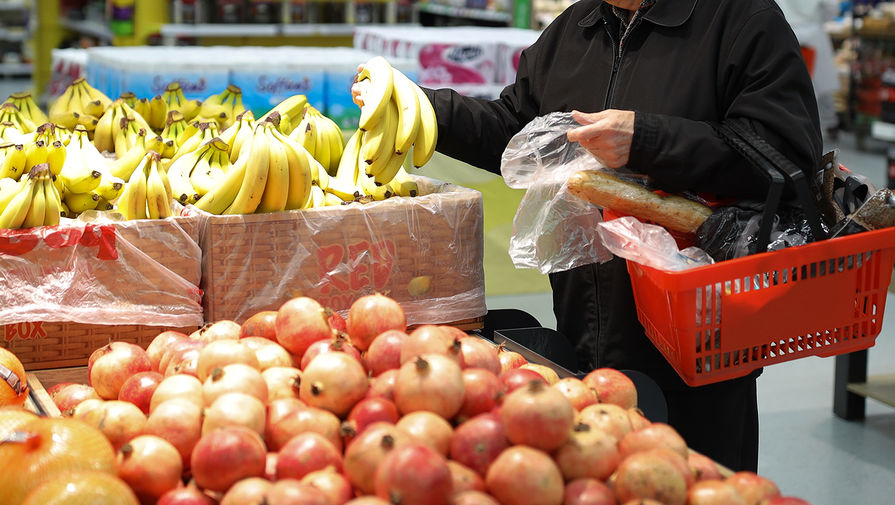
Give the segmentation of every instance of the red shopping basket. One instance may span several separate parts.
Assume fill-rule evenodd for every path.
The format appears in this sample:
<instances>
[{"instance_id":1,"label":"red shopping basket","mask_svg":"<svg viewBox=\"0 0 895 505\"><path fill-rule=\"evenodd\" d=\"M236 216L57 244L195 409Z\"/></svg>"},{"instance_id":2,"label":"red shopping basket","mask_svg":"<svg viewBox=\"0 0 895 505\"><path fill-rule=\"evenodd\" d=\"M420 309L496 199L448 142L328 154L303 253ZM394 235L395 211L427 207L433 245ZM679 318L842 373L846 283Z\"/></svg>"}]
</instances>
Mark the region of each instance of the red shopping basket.
<instances>
[{"instance_id":1,"label":"red shopping basket","mask_svg":"<svg viewBox=\"0 0 895 505\"><path fill-rule=\"evenodd\" d=\"M743 376L758 368L807 356L832 356L871 347L881 330L887 292L895 261L895 228L887 228L770 252L765 252L682 271L657 270L631 261L627 262L638 315L647 335L687 384L698 386ZM824 238L814 201L807 193L810 188L802 172L770 147L739 126L719 128L721 135L754 165L766 171L772 184L762 221L772 222L782 192L781 172L794 184L809 221L816 220L815 237ZM757 250L766 250L771 227L763 225Z\"/></svg>"}]
</instances>

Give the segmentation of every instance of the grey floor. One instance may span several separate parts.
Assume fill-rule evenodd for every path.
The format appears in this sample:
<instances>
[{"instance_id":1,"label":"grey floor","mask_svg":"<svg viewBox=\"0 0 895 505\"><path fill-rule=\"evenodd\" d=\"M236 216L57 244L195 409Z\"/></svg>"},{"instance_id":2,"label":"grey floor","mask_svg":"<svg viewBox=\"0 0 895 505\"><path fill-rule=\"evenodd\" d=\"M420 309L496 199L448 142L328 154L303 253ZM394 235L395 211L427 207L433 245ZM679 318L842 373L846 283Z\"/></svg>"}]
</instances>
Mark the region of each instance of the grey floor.
<instances>
[{"instance_id":1,"label":"grey floor","mask_svg":"<svg viewBox=\"0 0 895 505\"><path fill-rule=\"evenodd\" d=\"M767 367L759 380L760 440L759 473L773 479L785 494L801 497L815 505L844 505L895 504L895 408L867 399L865 420L857 422L844 421L832 413L834 359L811 357ZM869 140L863 150L858 150L853 137L843 134L827 140L827 149L840 148L842 163L854 171L863 174L879 187L886 185L886 144ZM869 353L869 370L871 374L895 374L895 294L890 293L882 331ZM556 328L549 293L522 296L488 297L488 309L515 308L524 310L535 316L545 327Z\"/></svg>"}]
</instances>

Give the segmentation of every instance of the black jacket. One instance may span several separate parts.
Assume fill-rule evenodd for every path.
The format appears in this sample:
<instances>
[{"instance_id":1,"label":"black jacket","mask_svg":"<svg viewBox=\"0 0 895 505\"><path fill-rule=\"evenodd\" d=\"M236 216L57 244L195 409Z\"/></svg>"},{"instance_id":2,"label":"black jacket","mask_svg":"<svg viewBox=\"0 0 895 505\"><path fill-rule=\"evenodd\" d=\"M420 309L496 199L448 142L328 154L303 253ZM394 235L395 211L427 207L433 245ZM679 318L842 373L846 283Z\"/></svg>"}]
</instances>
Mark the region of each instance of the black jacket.
<instances>
[{"instance_id":1,"label":"black jacket","mask_svg":"<svg viewBox=\"0 0 895 505\"><path fill-rule=\"evenodd\" d=\"M447 89L427 90L439 120L439 152L499 174L500 157L509 139L533 118L557 111L594 112L610 108L636 111L634 136L628 168L649 175L661 188L670 191L691 190L719 195L763 198L767 186L764 178L758 175L716 135L711 126L730 118L748 118L756 132L807 172L820 166L822 143L814 92L796 37L773 0L658 0L619 47L619 21L601 0L581 0L566 9L521 56L516 82L504 89L496 101L467 98ZM682 385L647 340L637 320L624 261L617 260L551 275L559 331L570 337L587 356L581 368L595 365L642 369L664 384Z\"/></svg>"}]
</instances>

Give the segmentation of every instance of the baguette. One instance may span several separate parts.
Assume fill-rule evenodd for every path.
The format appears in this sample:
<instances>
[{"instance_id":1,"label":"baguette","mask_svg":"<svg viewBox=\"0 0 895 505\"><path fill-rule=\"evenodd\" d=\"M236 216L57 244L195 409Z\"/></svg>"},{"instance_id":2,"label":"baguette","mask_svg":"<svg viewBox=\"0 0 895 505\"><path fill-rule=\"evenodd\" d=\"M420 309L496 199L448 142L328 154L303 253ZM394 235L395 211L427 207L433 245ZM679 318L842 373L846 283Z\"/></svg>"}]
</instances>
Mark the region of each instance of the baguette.
<instances>
[{"instance_id":1,"label":"baguette","mask_svg":"<svg viewBox=\"0 0 895 505\"><path fill-rule=\"evenodd\" d=\"M598 171L580 171L569 177L568 186L570 192L602 208L606 208L652 222L674 231L692 233L712 214L712 209L706 205L678 196L671 195L665 196L657 194L637 184L625 181L607 173Z\"/></svg>"}]
</instances>

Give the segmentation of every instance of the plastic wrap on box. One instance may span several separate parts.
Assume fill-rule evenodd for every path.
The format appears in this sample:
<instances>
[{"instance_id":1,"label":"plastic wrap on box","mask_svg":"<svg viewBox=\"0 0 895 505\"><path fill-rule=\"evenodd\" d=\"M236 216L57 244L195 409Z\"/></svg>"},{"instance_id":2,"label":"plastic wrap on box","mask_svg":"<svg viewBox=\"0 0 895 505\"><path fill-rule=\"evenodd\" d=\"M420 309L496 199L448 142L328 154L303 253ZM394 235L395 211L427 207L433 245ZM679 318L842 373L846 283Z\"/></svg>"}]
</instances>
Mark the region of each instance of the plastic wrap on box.
<instances>
[{"instance_id":1,"label":"plastic wrap on box","mask_svg":"<svg viewBox=\"0 0 895 505\"><path fill-rule=\"evenodd\" d=\"M102 219L91 222L65 219L59 226L0 231L0 325L38 321L65 321L88 324L169 326L178 327L199 326L203 323L200 291L197 284L201 270L201 251L197 242L197 219L178 217L161 220L117 221Z\"/></svg>"},{"instance_id":2,"label":"plastic wrap on box","mask_svg":"<svg viewBox=\"0 0 895 505\"><path fill-rule=\"evenodd\" d=\"M454 185L419 177L420 196L409 198L396 197L379 202L265 214L213 216L187 206L187 214L202 216L200 242L203 252L203 288L206 321L228 319L241 322L260 310L274 310L294 296L308 296L333 309L344 313L358 297L375 292L385 293L402 304L409 324L448 323L482 317L485 313L483 257L483 210L481 193Z\"/></svg>"}]
</instances>

